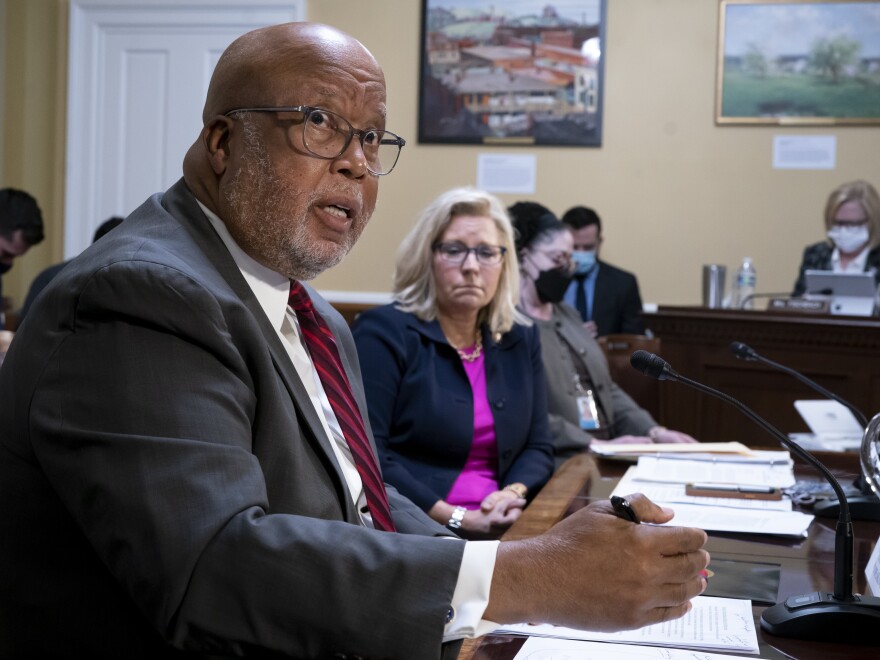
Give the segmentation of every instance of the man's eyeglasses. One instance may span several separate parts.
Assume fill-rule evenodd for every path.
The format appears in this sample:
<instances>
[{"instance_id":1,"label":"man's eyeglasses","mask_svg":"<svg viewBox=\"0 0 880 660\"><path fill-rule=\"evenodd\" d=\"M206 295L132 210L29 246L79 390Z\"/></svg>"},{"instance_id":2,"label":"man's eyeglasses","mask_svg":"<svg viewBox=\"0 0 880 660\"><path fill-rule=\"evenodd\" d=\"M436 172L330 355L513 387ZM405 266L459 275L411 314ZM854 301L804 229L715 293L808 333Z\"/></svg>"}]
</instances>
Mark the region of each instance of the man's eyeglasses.
<instances>
[{"instance_id":1,"label":"man's eyeglasses","mask_svg":"<svg viewBox=\"0 0 880 660\"><path fill-rule=\"evenodd\" d=\"M478 263L482 265L491 266L500 264L507 250L506 247L484 244L474 247L470 247L459 241L450 242L435 242L432 246L433 251L445 262L459 266L465 262L469 254L473 252Z\"/></svg>"},{"instance_id":2,"label":"man's eyeglasses","mask_svg":"<svg viewBox=\"0 0 880 660\"><path fill-rule=\"evenodd\" d=\"M357 136L366 159L366 165L369 172L379 176L389 174L395 166L405 142L404 138L388 131L377 129L358 130L353 127L351 123L342 116L322 108L301 105L295 106L270 108L266 107L240 108L227 112L224 116L231 116L238 113L253 112L298 113L302 115L303 135L303 143L307 151L313 155L323 159L332 160L342 155L348 148L353 137Z\"/></svg>"}]
</instances>

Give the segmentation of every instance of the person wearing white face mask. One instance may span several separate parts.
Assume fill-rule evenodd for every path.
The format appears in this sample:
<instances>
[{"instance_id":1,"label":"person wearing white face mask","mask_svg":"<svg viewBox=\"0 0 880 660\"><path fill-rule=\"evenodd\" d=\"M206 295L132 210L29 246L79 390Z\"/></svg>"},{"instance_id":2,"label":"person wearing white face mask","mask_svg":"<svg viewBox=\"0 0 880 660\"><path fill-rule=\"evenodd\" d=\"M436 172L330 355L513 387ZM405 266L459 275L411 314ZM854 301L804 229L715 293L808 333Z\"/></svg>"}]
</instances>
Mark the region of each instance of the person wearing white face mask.
<instances>
[{"instance_id":1,"label":"person wearing white face mask","mask_svg":"<svg viewBox=\"0 0 880 660\"><path fill-rule=\"evenodd\" d=\"M880 197L874 187L866 181L859 180L843 184L833 191L827 201L825 211L825 222L828 240L805 247L797 281L792 296L802 296L806 291L805 270L828 270L839 273L856 272L874 272L876 281L880 284Z\"/></svg>"}]
</instances>

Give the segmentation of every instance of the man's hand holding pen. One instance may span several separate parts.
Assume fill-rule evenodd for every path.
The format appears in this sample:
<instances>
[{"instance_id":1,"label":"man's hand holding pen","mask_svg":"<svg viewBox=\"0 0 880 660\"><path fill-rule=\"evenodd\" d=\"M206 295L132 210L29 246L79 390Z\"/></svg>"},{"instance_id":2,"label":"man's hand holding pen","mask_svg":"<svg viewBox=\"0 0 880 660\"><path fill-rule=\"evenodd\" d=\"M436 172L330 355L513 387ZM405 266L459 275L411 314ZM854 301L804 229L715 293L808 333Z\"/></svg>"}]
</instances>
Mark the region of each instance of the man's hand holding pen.
<instances>
[{"instance_id":1,"label":"man's hand holding pen","mask_svg":"<svg viewBox=\"0 0 880 660\"><path fill-rule=\"evenodd\" d=\"M673 510L657 506L640 493L623 498L635 518L622 519L609 500L597 501L565 518L544 534L527 540L504 542L500 545L486 618L501 623L520 621L545 622L592 630L631 629L680 617L691 609L690 600L706 590L707 582L701 573L709 563L709 554L702 549L708 538L704 531L692 528L660 526L673 518ZM632 524L639 521L653 524Z\"/></svg>"}]
</instances>

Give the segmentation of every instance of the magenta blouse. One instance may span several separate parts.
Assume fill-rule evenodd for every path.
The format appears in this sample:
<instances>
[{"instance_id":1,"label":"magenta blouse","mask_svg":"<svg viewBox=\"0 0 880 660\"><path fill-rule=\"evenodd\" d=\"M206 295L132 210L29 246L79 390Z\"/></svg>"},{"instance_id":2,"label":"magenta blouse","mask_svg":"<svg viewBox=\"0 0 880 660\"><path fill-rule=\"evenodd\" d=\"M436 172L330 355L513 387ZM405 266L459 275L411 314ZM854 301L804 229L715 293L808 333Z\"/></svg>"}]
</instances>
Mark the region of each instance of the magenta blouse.
<instances>
[{"instance_id":1,"label":"magenta blouse","mask_svg":"<svg viewBox=\"0 0 880 660\"><path fill-rule=\"evenodd\" d=\"M465 507L469 509L477 509L484 498L491 493L499 490L497 475L498 458L494 422L487 395L484 361L484 354L471 362L461 361L464 367L472 388L474 408L474 430L473 441L464 468L454 483L446 499L449 504Z\"/></svg>"}]
</instances>

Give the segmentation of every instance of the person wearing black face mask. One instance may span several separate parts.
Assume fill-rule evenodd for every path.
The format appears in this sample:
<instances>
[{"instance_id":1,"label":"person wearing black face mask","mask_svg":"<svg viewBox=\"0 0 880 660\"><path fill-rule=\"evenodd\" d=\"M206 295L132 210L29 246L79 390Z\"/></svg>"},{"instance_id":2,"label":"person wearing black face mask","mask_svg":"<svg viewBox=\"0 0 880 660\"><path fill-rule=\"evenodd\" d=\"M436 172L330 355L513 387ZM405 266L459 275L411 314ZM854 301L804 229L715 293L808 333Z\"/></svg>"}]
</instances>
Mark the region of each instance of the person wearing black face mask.
<instances>
[{"instance_id":1,"label":"person wearing black face mask","mask_svg":"<svg viewBox=\"0 0 880 660\"><path fill-rule=\"evenodd\" d=\"M556 463L560 464L569 457L586 449L592 442L642 443L697 442L688 435L661 426L612 381L606 359L594 338L586 331L576 310L561 301L575 271L572 260L573 238L569 228L548 211L535 213L531 203L518 203L508 209L518 236L516 246L522 277L519 307L538 325L541 342L541 352L547 378L548 409Z\"/></svg>"},{"instance_id":2,"label":"person wearing black face mask","mask_svg":"<svg viewBox=\"0 0 880 660\"><path fill-rule=\"evenodd\" d=\"M560 303L572 279L571 268L567 265L540 270L534 282L537 294L541 301L547 303Z\"/></svg>"}]
</instances>

